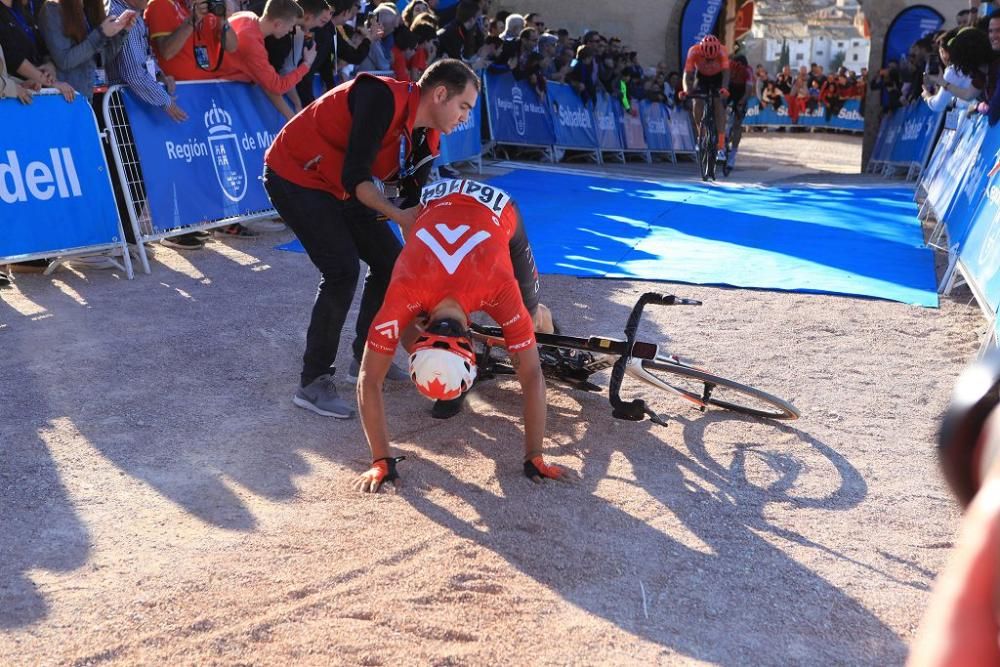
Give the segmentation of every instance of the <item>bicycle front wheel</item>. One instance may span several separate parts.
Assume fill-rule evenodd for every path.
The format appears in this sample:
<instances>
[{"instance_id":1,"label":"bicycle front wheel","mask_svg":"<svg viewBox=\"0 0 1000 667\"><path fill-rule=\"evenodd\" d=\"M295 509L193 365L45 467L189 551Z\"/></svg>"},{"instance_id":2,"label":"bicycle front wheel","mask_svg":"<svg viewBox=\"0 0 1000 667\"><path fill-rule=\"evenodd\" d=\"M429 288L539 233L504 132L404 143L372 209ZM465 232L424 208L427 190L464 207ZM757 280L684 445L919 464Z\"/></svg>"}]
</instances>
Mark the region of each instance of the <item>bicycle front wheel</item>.
<instances>
[{"instance_id":1,"label":"bicycle front wheel","mask_svg":"<svg viewBox=\"0 0 1000 667\"><path fill-rule=\"evenodd\" d=\"M648 385L667 392L679 394L697 404L705 404L757 417L782 420L794 420L800 416L798 410L790 403L766 392L708 372L665 359L653 360L642 360L638 368L633 366L632 376Z\"/></svg>"}]
</instances>

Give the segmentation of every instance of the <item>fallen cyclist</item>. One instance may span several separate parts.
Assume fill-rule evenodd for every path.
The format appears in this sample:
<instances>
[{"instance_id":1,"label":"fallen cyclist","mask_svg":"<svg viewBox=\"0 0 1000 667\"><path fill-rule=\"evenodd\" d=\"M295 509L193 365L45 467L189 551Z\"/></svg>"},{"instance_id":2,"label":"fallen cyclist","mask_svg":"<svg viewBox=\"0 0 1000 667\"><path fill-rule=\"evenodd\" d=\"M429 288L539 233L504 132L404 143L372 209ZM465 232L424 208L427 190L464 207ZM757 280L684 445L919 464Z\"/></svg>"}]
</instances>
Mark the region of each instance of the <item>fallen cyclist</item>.
<instances>
[{"instance_id":1,"label":"fallen cyclist","mask_svg":"<svg viewBox=\"0 0 1000 667\"><path fill-rule=\"evenodd\" d=\"M357 490L376 493L384 482L400 483L396 465L404 457L392 457L381 389L397 347L401 342L409 354L409 375L421 393L435 402L435 417L450 417L460 408L461 400L476 378L476 357L467 333L471 313L483 311L501 326L508 353L522 389L525 438L523 473L534 481L568 479L568 470L545 462L542 453L546 416L546 391L534 331L550 333L554 330L550 311L538 301L538 274L518 209L505 191L473 180L448 180L435 183L423 189L421 203L425 206L408 232L406 242L396 263L382 308L373 320L360 368L357 392L362 425L372 453L372 467L355 480Z\"/></svg>"}]
</instances>

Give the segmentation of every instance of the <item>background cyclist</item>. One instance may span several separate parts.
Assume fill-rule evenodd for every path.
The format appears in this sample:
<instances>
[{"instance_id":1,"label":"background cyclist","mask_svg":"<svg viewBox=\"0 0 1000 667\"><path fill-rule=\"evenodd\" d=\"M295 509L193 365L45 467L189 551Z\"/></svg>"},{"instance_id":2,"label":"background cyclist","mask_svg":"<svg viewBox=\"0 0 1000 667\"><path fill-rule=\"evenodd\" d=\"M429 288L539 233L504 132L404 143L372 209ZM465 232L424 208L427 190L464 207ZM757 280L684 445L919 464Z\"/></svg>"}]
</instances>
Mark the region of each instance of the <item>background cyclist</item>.
<instances>
[{"instance_id":1,"label":"background cyclist","mask_svg":"<svg viewBox=\"0 0 1000 667\"><path fill-rule=\"evenodd\" d=\"M684 69L683 90L684 96L694 93L701 95L707 95L714 90L723 98L729 97L730 62L726 50L715 35L706 35L700 42L689 49ZM714 106L717 135L717 161L725 161L725 106L722 99L715 99ZM699 141L704 130L701 123L704 100L695 97L693 110Z\"/></svg>"},{"instance_id":2,"label":"background cyclist","mask_svg":"<svg viewBox=\"0 0 1000 667\"><path fill-rule=\"evenodd\" d=\"M730 80L728 105L731 109L732 117L732 124L729 134L730 146L727 163L731 169L734 165L737 152L742 137L743 123L747 109L747 105L754 79L754 74L745 56L737 55L730 60Z\"/></svg>"},{"instance_id":3,"label":"background cyclist","mask_svg":"<svg viewBox=\"0 0 1000 667\"><path fill-rule=\"evenodd\" d=\"M381 387L399 343L410 353L409 373L421 394L446 405L453 404L474 384L477 363L467 333L471 312L484 311L501 326L511 362L522 388L525 438L523 473L534 481L565 478L566 470L545 463L542 453L546 416L545 387L534 331L553 332L549 310L538 302L537 271L518 210L505 191L471 180L443 180L424 188L421 199L425 207L407 234L407 241L395 265L383 306L373 320L361 365L357 391L362 425L372 453L373 466L356 480L358 490L376 492L384 481L398 482L397 459L391 456Z\"/></svg>"}]
</instances>

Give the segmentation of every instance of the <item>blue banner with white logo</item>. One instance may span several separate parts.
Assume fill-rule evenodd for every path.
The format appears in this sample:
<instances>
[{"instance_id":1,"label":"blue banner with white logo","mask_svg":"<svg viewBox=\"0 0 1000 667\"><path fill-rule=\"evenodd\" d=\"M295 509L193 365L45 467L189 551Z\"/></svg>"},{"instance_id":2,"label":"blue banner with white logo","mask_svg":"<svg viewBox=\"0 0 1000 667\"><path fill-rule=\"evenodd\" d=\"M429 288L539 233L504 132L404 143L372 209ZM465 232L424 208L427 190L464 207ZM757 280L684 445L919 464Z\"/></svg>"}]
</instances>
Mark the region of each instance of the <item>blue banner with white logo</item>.
<instances>
[{"instance_id":1,"label":"blue banner with white logo","mask_svg":"<svg viewBox=\"0 0 1000 667\"><path fill-rule=\"evenodd\" d=\"M6 130L0 134L0 259L111 244L121 241L119 219L105 158L92 108L80 95L70 104L57 95L36 95L32 105L22 105L16 100L0 100L0 113Z\"/></svg>"},{"instance_id":2,"label":"blue banner with white logo","mask_svg":"<svg viewBox=\"0 0 1000 667\"><path fill-rule=\"evenodd\" d=\"M701 40L704 36L713 32L720 13L724 5L724 0L688 0L683 12L681 23L680 62L684 64L689 48Z\"/></svg>"},{"instance_id":3,"label":"blue banner with white logo","mask_svg":"<svg viewBox=\"0 0 1000 667\"><path fill-rule=\"evenodd\" d=\"M481 130L482 108L482 94L477 99L476 105L470 112L467 121L457 126L450 134L441 136L440 155L435 164L446 164L478 158L482 152Z\"/></svg>"},{"instance_id":4,"label":"blue banner with white logo","mask_svg":"<svg viewBox=\"0 0 1000 667\"><path fill-rule=\"evenodd\" d=\"M668 110L669 116L668 121L672 150L676 153L690 153L695 151L695 138L690 113L678 106Z\"/></svg>"},{"instance_id":5,"label":"blue banner with white logo","mask_svg":"<svg viewBox=\"0 0 1000 667\"><path fill-rule=\"evenodd\" d=\"M902 123L906 116L905 109L901 108L896 110L891 115L884 118L881 131L883 137L878 146L877 152L873 158L880 162L888 162L891 157L894 144L901 131Z\"/></svg>"},{"instance_id":6,"label":"blue banner with white logo","mask_svg":"<svg viewBox=\"0 0 1000 667\"><path fill-rule=\"evenodd\" d=\"M944 17L935 10L926 6L913 6L901 11L893 21L886 35L882 66L886 67L890 62L898 62L905 58L912 44L929 34L938 31L944 23Z\"/></svg>"},{"instance_id":7,"label":"blue banner with white logo","mask_svg":"<svg viewBox=\"0 0 1000 667\"><path fill-rule=\"evenodd\" d=\"M602 150L621 150L624 146L613 104L617 104L605 92L599 91L594 108L594 113L598 143Z\"/></svg>"},{"instance_id":8,"label":"blue banner with white logo","mask_svg":"<svg viewBox=\"0 0 1000 667\"><path fill-rule=\"evenodd\" d=\"M893 143L889 162L899 164L917 163L924 164L930 148L937 137L943 118L943 112L934 112L921 99L896 112L905 114L901 117L898 133Z\"/></svg>"},{"instance_id":9,"label":"blue banner with white logo","mask_svg":"<svg viewBox=\"0 0 1000 667\"><path fill-rule=\"evenodd\" d=\"M961 244L967 230L965 221L951 219L949 212L952 208L957 193L966 175L972 167L979 153L986 136L987 123L980 118L975 117L963 122L953 140L954 148L943 160L937 172L927 186L927 200L940 220L944 220L948 226L949 238L955 238L954 243Z\"/></svg>"},{"instance_id":10,"label":"blue banner with white logo","mask_svg":"<svg viewBox=\"0 0 1000 667\"><path fill-rule=\"evenodd\" d=\"M864 132L864 120L860 106L860 101L856 99L844 100L843 106L835 113L822 104L817 104L812 111L805 109L799 116L797 126L810 127L847 130L857 132ZM791 120L787 106L783 100L776 110L772 104L762 105L757 97L750 97L747 103L747 111L743 125L752 126L788 126L793 124Z\"/></svg>"},{"instance_id":11,"label":"blue banner with white logo","mask_svg":"<svg viewBox=\"0 0 1000 667\"><path fill-rule=\"evenodd\" d=\"M977 286L977 291L985 300L991 311L995 312L1000 305L1000 128L987 128L980 153L957 197L959 202L954 214L968 219L968 232L960 251L960 256L967 278ZM949 239L952 230L949 224ZM962 209L963 203L967 208Z\"/></svg>"},{"instance_id":12,"label":"blue banner with white logo","mask_svg":"<svg viewBox=\"0 0 1000 667\"><path fill-rule=\"evenodd\" d=\"M546 103L540 100L535 90L525 82L517 82L511 73L494 74L486 72L487 96L494 140L499 143L503 143L551 146L555 141L550 114Z\"/></svg>"},{"instance_id":13,"label":"blue banner with white logo","mask_svg":"<svg viewBox=\"0 0 1000 667\"><path fill-rule=\"evenodd\" d=\"M646 143L642 120L639 115L637 107L633 107L629 111L625 111L620 104L614 103L613 107L615 111L618 122L619 128L624 144L624 150L631 151L646 151L648 147Z\"/></svg>"},{"instance_id":14,"label":"blue banner with white logo","mask_svg":"<svg viewBox=\"0 0 1000 667\"><path fill-rule=\"evenodd\" d=\"M985 191L984 186L990 172L995 169L997 148L1000 148L999 134L990 130L987 117L982 116L969 119L971 135L964 148L969 152L962 155L957 167L958 173L947 208L943 212L941 219L945 220L950 246L958 245L963 248L973 222L972 218L978 204Z\"/></svg>"},{"instance_id":15,"label":"blue banner with white logo","mask_svg":"<svg viewBox=\"0 0 1000 667\"><path fill-rule=\"evenodd\" d=\"M595 149L598 144L597 130L591 110L583 104L578 94L569 85L555 82L548 82L546 89L551 114L556 145L564 147L584 148Z\"/></svg>"},{"instance_id":16,"label":"blue banner with white logo","mask_svg":"<svg viewBox=\"0 0 1000 667\"><path fill-rule=\"evenodd\" d=\"M177 88L177 103L188 113L188 120L177 124L159 109L139 101L125 88L122 93L140 160L153 226L159 232L204 222L230 218L273 208L262 184L263 155L284 123L284 118L256 85L241 83L206 83L181 83Z\"/></svg>"},{"instance_id":17,"label":"blue banner with white logo","mask_svg":"<svg viewBox=\"0 0 1000 667\"><path fill-rule=\"evenodd\" d=\"M645 132L646 144L651 151L658 152L672 152L666 107L660 102L651 102L643 100L639 105L642 122Z\"/></svg>"}]
</instances>

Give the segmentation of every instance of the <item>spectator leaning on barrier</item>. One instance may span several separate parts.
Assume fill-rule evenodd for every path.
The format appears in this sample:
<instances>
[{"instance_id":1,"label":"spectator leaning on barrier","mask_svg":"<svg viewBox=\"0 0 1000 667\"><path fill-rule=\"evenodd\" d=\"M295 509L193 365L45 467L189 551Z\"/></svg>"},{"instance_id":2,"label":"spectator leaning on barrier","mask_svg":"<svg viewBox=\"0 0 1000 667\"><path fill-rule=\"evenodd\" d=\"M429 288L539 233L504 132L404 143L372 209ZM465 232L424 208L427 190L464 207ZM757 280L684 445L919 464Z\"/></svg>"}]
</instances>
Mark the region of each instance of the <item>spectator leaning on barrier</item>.
<instances>
[{"instance_id":1,"label":"spectator leaning on barrier","mask_svg":"<svg viewBox=\"0 0 1000 667\"><path fill-rule=\"evenodd\" d=\"M263 39L269 62L281 77L294 71L303 60L305 50L316 43L317 58L320 49L315 39L316 31L330 22L334 10L325 0L296 0L303 13L293 30L283 37L268 36ZM298 91L298 82L284 94L291 103L290 109L284 98L276 96L271 99L283 114L287 117L303 108L303 103ZM309 78L313 70L311 66L302 81ZM309 95L308 101L312 101L313 97ZM325 53L329 54L328 46Z\"/></svg>"},{"instance_id":2,"label":"spectator leaning on barrier","mask_svg":"<svg viewBox=\"0 0 1000 667\"><path fill-rule=\"evenodd\" d=\"M924 91L923 96L932 110L942 112L954 98L958 107L967 108L979 95L981 90L985 88L986 73L992 58L992 51L989 40L986 34L976 28L962 28L950 31L941 38L939 45L939 53L942 63L947 66L943 75L925 75L924 80ZM938 88L933 92L931 86Z\"/></svg>"},{"instance_id":3,"label":"spectator leaning on barrier","mask_svg":"<svg viewBox=\"0 0 1000 667\"><path fill-rule=\"evenodd\" d=\"M72 102L76 93L68 83L56 80L56 69L48 54L45 43L37 24L37 13L43 0L0 0L0 45L5 50L8 73L16 75L35 86L57 88L66 100Z\"/></svg>"},{"instance_id":4,"label":"spectator leaning on barrier","mask_svg":"<svg viewBox=\"0 0 1000 667\"><path fill-rule=\"evenodd\" d=\"M225 53L236 52L238 41L227 20L229 13L228 4L214 2L212 6L215 11L224 10L222 15L209 12L209 2L205 0L151 0L145 10L144 17L150 33L150 38L157 61L163 72L178 81L216 79L229 71L223 67Z\"/></svg>"},{"instance_id":5,"label":"spectator leaning on barrier","mask_svg":"<svg viewBox=\"0 0 1000 667\"><path fill-rule=\"evenodd\" d=\"M584 104L591 104L596 102L597 93L596 76L596 66L594 62L594 50L590 47L581 45L576 51L576 61L571 72L568 77L568 81L581 98Z\"/></svg>"},{"instance_id":6,"label":"spectator leaning on barrier","mask_svg":"<svg viewBox=\"0 0 1000 667\"><path fill-rule=\"evenodd\" d=\"M109 83L127 86L137 98L149 105L161 109L174 121L181 122L187 119L186 113L178 106L174 97L175 83L173 77L163 76L166 91L159 83L157 77L160 71L152 52L149 40L149 32L142 15L148 0L110 0L110 12L120 14L130 9L137 12L135 24L128 34L119 56L108 63L107 70Z\"/></svg>"},{"instance_id":7,"label":"spectator leaning on barrier","mask_svg":"<svg viewBox=\"0 0 1000 667\"><path fill-rule=\"evenodd\" d=\"M476 53L473 35L480 12L479 4L471 0L462 0L457 7L455 18L441 29L438 35L438 49L443 57L467 60L471 59Z\"/></svg>"},{"instance_id":8,"label":"spectator leaning on barrier","mask_svg":"<svg viewBox=\"0 0 1000 667\"><path fill-rule=\"evenodd\" d=\"M315 58L316 49L314 44L303 50L301 60L289 74L280 75L269 61L264 38L271 36L281 39L287 36L304 16L302 8L293 0L268 0L262 18L250 11L233 13L229 21L238 38L238 48L231 62L233 73L227 74L227 78L254 82L260 86L282 114L290 119L293 114L282 96L304 78Z\"/></svg>"},{"instance_id":9,"label":"spectator leaning on barrier","mask_svg":"<svg viewBox=\"0 0 1000 667\"><path fill-rule=\"evenodd\" d=\"M426 181L439 147L440 132L448 133L465 120L475 105L480 85L477 75L463 62L449 58L432 64L416 84L367 75L343 84L310 105L284 127L265 155L264 185L275 208L297 236L322 275L308 330L299 387L293 399L294 404L325 416L348 418L354 413L350 404L339 398L333 379L339 339L354 295L359 272L359 258L369 266L355 330L352 370L356 371L373 318L381 306L401 245L387 223L378 219L379 213L397 222L405 233L417 218L420 189ZM402 190L402 208L390 201L375 180L396 182L390 186ZM404 370L394 367L389 379L408 380Z\"/></svg>"},{"instance_id":10,"label":"spectator leaning on barrier","mask_svg":"<svg viewBox=\"0 0 1000 667\"><path fill-rule=\"evenodd\" d=\"M29 84L9 74L6 67L2 46L0 46L0 99L17 99L23 104L30 104L33 99L33 92L39 88L38 84Z\"/></svg>"},{"instance_id":11,"label":"spectator leaning on barrier","mask_svg":"<svg viewBox=\"0 0 1000 667\"><path fill-rule=\"evenodd\" d=\"M93 98L94 86L106 85L105 67L120 54L128 31L136 20L136 11L128 10L116 16L107 16L102 0L48 0L43 6L39 15L39 24L49 52L57 68L57 78L65 81L89 101Z\"/></svg>"}]
</instances>

